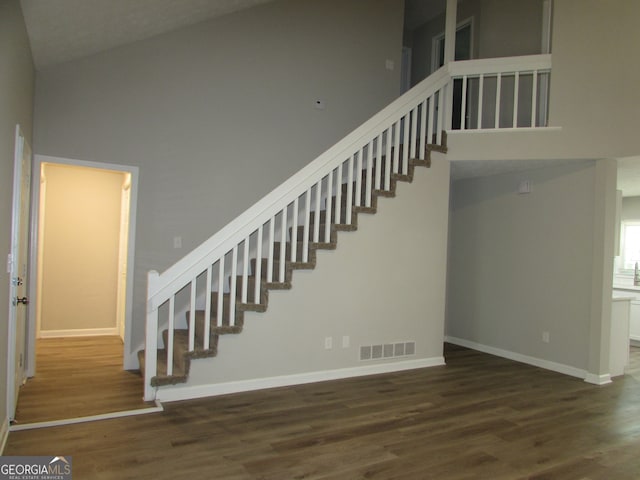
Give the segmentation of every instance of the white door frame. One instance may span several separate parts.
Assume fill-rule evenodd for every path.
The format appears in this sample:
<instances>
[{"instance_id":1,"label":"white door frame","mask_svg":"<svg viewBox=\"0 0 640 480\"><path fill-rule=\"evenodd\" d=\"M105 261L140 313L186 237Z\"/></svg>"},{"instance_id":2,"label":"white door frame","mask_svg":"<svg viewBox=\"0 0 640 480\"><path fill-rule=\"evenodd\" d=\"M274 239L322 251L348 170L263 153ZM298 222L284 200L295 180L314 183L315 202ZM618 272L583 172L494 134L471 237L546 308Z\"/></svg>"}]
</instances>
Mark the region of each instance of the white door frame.
<instances>
[{"instance_id":1,"label":"white door frame","mask_svg":"<svg viewBox=\"0 0 640 480\"><path fill-rule=\"evenodd\" d=\"M129 173L131 176L128 245L126 284L124 343L123 363L124 369L138 369L137 353L132 352L132 333L133 289L137 208L138 181L139 171L138 167L80 160L35 154L34 160L32 205L40 205L41 168L43 163L49 163L85 167ZM31 223L30 278L30 291L39 293L31 295L37 299L40 294L37 283L38 279L37 265L38 266L39 215L33 215ZM37 323L36 307L29 310L28 367L27 375L31 377L35 375L35 350Z\"/></svg>"},{"instance_id":2,"label":"white door frame","mask_svg":"<svg viewBox=\"0 0 640 480\"><path fill-rule=\"evenodd\" d=\"M25 331L23 335L18 335L17 324L17 307L15 300L19 293L17 279L21 274L18 270L20 266L17 256L18 246L21 240L21 231L24 226L20 222L22 211L22 186L24 173L22 166L25 150L29 158L29 166L32 167L30 146L26 142L25 138L19 125L16 125L15 133L14 158L11 242L11 248L7 264L7 269L10 276L7 347L6 407L8 419L13 421L17 404L16 375L17 369L21 368L19 383L22 383L26 378L26 367L28 352L23 344L22 365L16 368L16 353L18 338L26 339L28 328L26 319L23 326ZM29 296L31 291L28 284L24 285ZM30 213L27 212L27 225Z\"/></svg>"},{"instance_id":3,"label":"white door frame","mask_svg":"<svg viewBox=\"0 0 640 480\"><path fill-rule=\"evenodd\" d=\"M431 54L431 73L433 73L440 68L439 63L440 63L439 52L439 44L445 40L445 33L444 31L432 37ZM472 16L457 22L455 31L456 33L469 25L470 28L470 57L473 58L474 46L474 17Z\"/></svg>"}]
</instances>

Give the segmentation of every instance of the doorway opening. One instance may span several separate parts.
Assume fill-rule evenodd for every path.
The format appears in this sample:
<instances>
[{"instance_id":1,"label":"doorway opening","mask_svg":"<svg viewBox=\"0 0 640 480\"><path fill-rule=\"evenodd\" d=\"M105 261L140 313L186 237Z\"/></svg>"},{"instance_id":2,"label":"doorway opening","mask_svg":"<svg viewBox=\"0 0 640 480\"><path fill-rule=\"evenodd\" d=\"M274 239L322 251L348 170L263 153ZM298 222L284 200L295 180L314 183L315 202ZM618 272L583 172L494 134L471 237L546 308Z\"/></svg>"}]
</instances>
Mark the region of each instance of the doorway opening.
<instances>
[{"instance_id":1,"label":"doorway opening","mask_svg":"<svg viewBox=\"0 0 640 480\"><path fill-rule=\"evenodd\" d=\"M134 167L83 161L36 155L34 165L34 214L32 218L30 291L33 299L29 317L28 354L28 376L33 378L23 387L21 395L30 396L37 389L38 403L44 406L48 404L43 384L53 377L51 371L64 372L64 368L48 363L64 359L71 369L69 375L76 378L72 394L77 397L82 391L103 393L114 388L113 382L95 380L107 378L99 369L109 368L119 386L131 385L131 370L137 368L135 354L131 352L132 270L134 250L138 169ZM103 402L87 410L73 412L72 416L89 416L123 409L121 405L112 407ZM28 401L19 401L17 419L21 422L63 420L59 418L25 418ZM144 407L138 392L134 398L140 405L130 405L130 409ZM56 389L55 394L58 403L66 389ZM118 374L127 379L119 383Z\"/></svg>"}]
</instances>

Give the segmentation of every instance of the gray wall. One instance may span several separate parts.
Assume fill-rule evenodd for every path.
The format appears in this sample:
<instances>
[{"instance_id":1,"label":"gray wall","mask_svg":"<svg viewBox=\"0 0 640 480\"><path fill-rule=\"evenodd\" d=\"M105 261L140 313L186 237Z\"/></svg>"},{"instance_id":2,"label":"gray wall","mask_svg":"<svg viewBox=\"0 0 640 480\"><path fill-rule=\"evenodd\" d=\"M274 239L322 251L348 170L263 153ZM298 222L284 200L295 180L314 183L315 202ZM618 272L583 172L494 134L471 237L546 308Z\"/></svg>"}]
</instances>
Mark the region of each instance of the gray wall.
<instances>
[{"instance_id":1,"label":"gray wall","mask_svg":"<svg viewBox=\"0 0 640 480\"><path fill-rule=\"evenodd\" d=\"M145 317L146 274L151 268L161 272L397 96L399 91L403 4L400 0L281 0L38 72L36 90L35 153L94 161L140 166L140 175L134 293L134 345L142 341ZM316 98L326 99L327 110L317 110L312 107ZM182 236L183 249L173 249L173 236ZM398 67L393 71L385 70L385 59L392 59Z\"/></svg>"},{"instance_id":2,"label":"gray wall","mask_svg":"<svg viewBox=\"0 0 640 480\"><path fill-rule=\"evenodd\" d=\"M0 233L0 253L4 259L10 248L13 166L15 129L16 124L20 124L27 141L31 143L32 135L32 123L34 72L32 58L22 14L18 0L0 0ZM0 297L0 337L0 384L5 393L6 378L7 338L9 278L5 268L0 268L0 283L2 287ZM4 421L6 412L6 394L0 395L0 425Z\"/></svg>"},{"instance_id":3,"label":"gray wall","mask_svg":"<svg viewBox=\"0 0 640 480\"><path fill-rule=\"evenodd\" d=\"M542 12L543 0L475 0L476 3L480 3L480 15L476 27L478 31L478 58L488 58L538 54L541 52ZM459 21L464 19L464 12L461 8L458 17Z\"/></svg>"},{"instance_id":4,"label":"gray wall","mask_svg":"<svg viewBox=\"0 0 640 480\"><path fill-rule=\"evenodd\" d=\"M493 347L585 370L588 364L592 302L592 285L595 270L594 257L597 251L594 235L596 169L594 162L588 162L454 182L452 186L446 333L451 336ZM529 178L533 183L532 194L517 195L519 181ZM542 342L542 331L550 332L550 343Z\"/></svg>"},{"instance_id":5,"label":"gray wall","mask_svg":"<svg viewBox=\"0 0 640 480\"><path fill-rule=\"evenodd\" d=\"M268 311L263 314L250 313L246 315L244 330L240 335L227 335L219 340L219 357L193 362L189 380L190 386L366 366L403 360L437 359L442 356L444 325L446 260L447 254L449 180L449 163L443 156L434 155L432 168L416 168L413 184L399 183L396 198L380 198L376 215L359 215L357 232L340 232L336 251L319 251L316 270L294 272L292 291L270 291ZM359 361L359 346L399 342L416 341L416 355L394 359ZM334 349L324 350L324 337L333 337ZM350 336L350 348L342 348L341 342L344 335Z\"/></svg>"},{"instance_id":6,"label":"gray wall","mask_svg":"<svg viewBox=\"0 0 640 480\"><path fill-rule=\"evenodd\" d=\"M512 0L466 0L458 3L457 22L462 22L472 18L472 58L488 58L536 54L540 53L541 45L542 11L542 0L520 0L516 2ZM416 84L431 72L432 42L434 37L444 32L445 15L444 13L405 35L412 48L412 84Z\"/></svg>"}]
</instances>

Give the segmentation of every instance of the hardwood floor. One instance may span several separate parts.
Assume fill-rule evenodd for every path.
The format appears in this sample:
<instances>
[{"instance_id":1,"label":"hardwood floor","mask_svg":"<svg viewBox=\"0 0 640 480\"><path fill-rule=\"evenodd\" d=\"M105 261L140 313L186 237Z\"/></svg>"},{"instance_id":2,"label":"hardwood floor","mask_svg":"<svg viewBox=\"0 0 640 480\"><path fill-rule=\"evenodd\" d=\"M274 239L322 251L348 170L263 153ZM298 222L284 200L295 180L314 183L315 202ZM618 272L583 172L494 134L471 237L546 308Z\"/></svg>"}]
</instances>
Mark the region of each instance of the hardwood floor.
<instances>
[{"instance_id":1,"label":"hardwood floor","mask_svg":"<svg viewBox=\"0 0 640 480\"><path fill-rule=\"evenodd\" d=\"M228 479L343 479L348 480L381 479L611 479L640 479L640 382L631 375L618 378L610 385L597 387L577 379L454 346L446 346L447 366L167 404L163 413L36 430L11 433L4 455L73 455L74 479L164 479L187 478Z\"/></svg>"},{"instance_id":2,"label":"hardwood floor","mask_svg":"<svg viewBox=\"0 0 640 480\"><path fill-rule=\"evenodd\" d=\"M635 378L640 381L640 347L631 346L630 349L630 360L629 364L625 370L627 374L631 375Z\"/></svg>"},{"instance_id":3,"label":"hardwood floor","mask_svg":"<svg viewBox=\"0 0 640 480\"><path fill-rule=\"evenodd\" d=\"M20 390L16 414L16 423L21 424L73 418L148 407L150 405L142 401L143 383L139 373L122 370L123 345L118 336L96 336L47 339L38 339L36 349L36 376L29 380Z\"/></svg>"}]
</instances>

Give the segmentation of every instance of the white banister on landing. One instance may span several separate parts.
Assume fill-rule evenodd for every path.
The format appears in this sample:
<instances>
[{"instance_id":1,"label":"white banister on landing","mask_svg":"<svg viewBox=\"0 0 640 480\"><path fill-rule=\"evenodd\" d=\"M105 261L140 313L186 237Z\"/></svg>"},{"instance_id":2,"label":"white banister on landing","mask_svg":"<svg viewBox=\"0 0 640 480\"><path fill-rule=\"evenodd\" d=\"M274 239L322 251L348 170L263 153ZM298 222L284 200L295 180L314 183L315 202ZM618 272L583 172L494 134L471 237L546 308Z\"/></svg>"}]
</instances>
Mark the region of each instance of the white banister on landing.
<instances>
[{"instance_id":1,"label":"white banister on landing","mask_svg":"<svg viewBox=\"0 0 640 480\"><path fill-rule=\"evenodd\" d=\"M457 130L479 130L509 128L534 128L547 126L547 108L549 81L552 63L550 54L460 61L449 64L448 69L452 79L453 86L450 91L453 95L451 112L452 116L449 128Z\"/></svg>"},{"instance_id":2,"label":"white banister on landing","mask_svg":"<svg viewBox=\"0 0 640 480\"><path fill-rule=\"evenodd\" d=\"M392 174L408 175L410 158L424 159L427 144L441 144L443 130L457 112L455 102L462 102L462 119L471 112L478 118L476 128L482 128L487 102L498 104L493 120L500 125L500 89L509 89L497 81L495 100L487 87L495 77L514 75L519 79L532 75L532 105L536 105L546 91L542 92L543 81L536 72L550 72L551 56L538 56L456 62L443 67L393 102L287 180L163 273L148 272L147 317L145 341L145 400L155 399L155 386L159 377L169 377L183 367L182 359L174 357L173 346L186 341L189 351L214 349L212 334L219 331L239 331L238 317L246 308L260 309L262 301L261 282L284 284L288 281L284 261L308 263L310 243L331 243L331 224L352 224L352 207L370 208L375 191L390 190ZM515 86L515 105L510 105L513 119L512 126L518 126L519 115L524 111L535 125L536 114L517 102L528 86ZM174 338L175 313L182 308L188 312L187 337ZM168 327L163 353L159 356L160 328ZM178 306L176 300L182 290L189 293L185 306ZM198 292L204 292L204 311L197 312ZM466 128L470 127L468 121L457 120ZM462 82L460 92L455 91L457 81Z\"/></svg>"}]
</instances>

